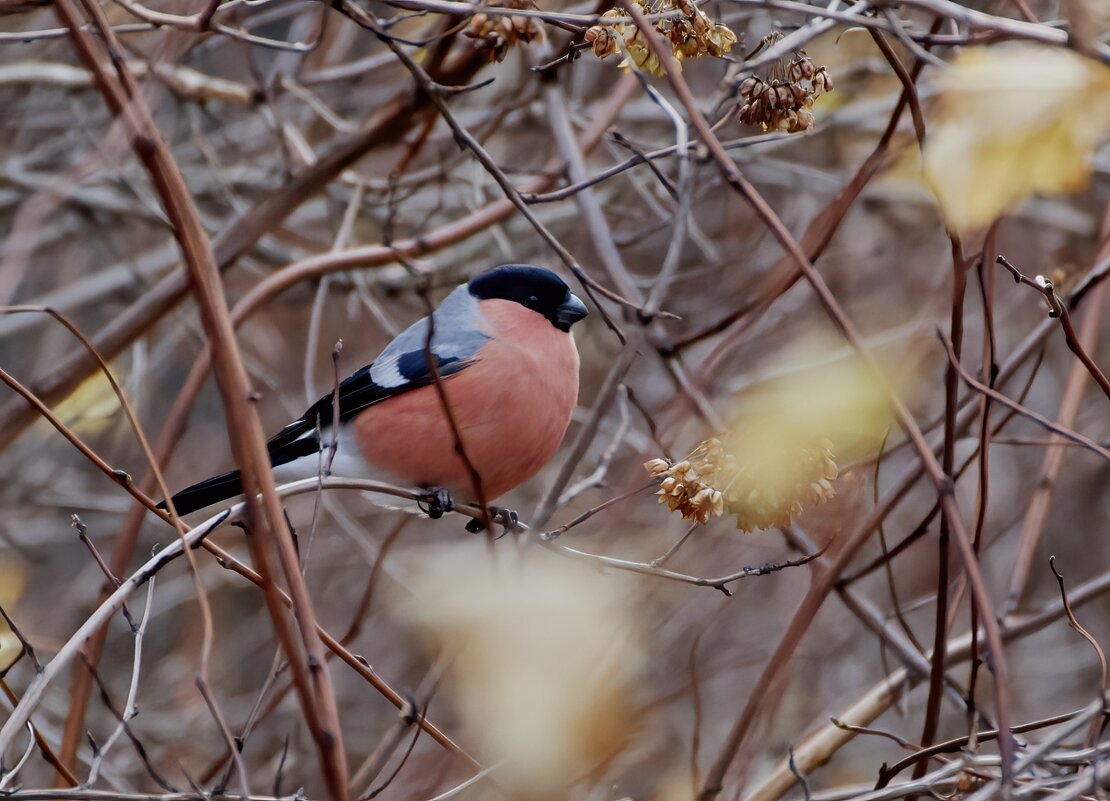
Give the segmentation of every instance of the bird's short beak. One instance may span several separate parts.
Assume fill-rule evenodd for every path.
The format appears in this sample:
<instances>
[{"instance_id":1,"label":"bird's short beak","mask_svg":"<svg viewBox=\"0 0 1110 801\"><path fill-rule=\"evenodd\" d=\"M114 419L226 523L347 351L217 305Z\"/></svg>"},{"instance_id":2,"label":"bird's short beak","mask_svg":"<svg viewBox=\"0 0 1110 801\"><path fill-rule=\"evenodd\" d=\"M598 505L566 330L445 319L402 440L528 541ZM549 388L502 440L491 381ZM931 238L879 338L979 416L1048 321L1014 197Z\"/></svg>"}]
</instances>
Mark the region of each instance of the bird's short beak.
<instances>
[{"instance_id":1,"label":"bird's short beak","mask_svg":"<svg viewBox=\"0 0 1110 801\"><path fill-rule=\"evenodd\" d=\"M567 298L557 307L556 314L556 318L559 325L568 328L588 315L588 309L580 299L572 293L567 292Z\"/></svg>"}]
</instances>

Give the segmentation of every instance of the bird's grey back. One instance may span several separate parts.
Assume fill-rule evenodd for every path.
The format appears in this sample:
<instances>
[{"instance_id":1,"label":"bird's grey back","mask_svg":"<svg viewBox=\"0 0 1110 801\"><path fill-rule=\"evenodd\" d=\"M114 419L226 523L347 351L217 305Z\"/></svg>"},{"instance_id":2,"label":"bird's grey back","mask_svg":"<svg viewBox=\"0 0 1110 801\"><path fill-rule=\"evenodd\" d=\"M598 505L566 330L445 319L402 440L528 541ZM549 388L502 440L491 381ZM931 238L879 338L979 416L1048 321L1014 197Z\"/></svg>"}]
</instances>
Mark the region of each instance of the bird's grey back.
<instances>
[{"instance_id":1,"label":"bird's grey back","mask_svg":"<svg viewBox=\"0 0 1110 801\"><path fill-rule=\"evenodd\" d=\"M490 337L480 327L482 317L477 301L470 293L467 285L463 284L453 290L435 310L432 349L438 365L460 364L472 359ZM428 317L423 317L394 338L373 363L370 370L371 379L381 387L389 388L399 386L412 379L406 366L414 362L424 365L424 354L428 333Z\"/></svg>"}]
</instances>

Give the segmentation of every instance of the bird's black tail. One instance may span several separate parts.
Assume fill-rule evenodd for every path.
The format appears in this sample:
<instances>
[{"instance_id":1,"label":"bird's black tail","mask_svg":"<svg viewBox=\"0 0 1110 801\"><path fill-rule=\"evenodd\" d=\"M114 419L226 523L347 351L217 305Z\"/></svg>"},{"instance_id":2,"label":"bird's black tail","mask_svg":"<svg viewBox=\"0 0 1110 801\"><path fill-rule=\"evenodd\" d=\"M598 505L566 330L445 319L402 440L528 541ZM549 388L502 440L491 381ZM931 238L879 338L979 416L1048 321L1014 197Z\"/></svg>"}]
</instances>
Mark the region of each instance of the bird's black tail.
<instances>
[{"instance_id":1,"label":"bird's black tail","mask_svg":"<svg viewBox=\"0 0 1110 801\"><path fill-rule=\"evenodd\" d=\"M206 507L230 499L242 493L242 487L239 470L234 470L215 476L193 485L172 496L172 500L177 514L181 516ZM157 504L159 509L167 509L166 501Z\"/></svg>"},{"instance_id":2,"label":"bird's black tail","mask_svg":"<svg viewBox=\"0 0 1110 801\"><path fill-rule=\"evenodd\" d=\"M191 486L172 496L173 504L178 515L184 515L242 494L242 485L239 470L233 470L207 479ZM268 443L270 460L273 467L284 465L306 456L317 454L322 449L321 440L314 432L288 443L281 443L275 438ZM167 509L166 501L157 504L159 509Z\"/></svg>"}]
</instances>

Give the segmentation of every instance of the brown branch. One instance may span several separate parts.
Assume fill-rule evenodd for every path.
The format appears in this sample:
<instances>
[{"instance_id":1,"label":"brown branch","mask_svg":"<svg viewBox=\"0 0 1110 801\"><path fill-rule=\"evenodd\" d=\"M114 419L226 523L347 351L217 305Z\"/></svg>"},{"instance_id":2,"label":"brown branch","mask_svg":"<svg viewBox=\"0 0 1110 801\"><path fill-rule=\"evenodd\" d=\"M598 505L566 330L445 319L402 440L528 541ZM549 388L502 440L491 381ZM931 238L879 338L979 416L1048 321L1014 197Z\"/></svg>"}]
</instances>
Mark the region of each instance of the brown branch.
<instances>
[{"instance_id":1,"label":"brown branch","mask_svg":"<svg viewBox=\"0 0 1110 801\"><path fill-rule=\"evenodd\" d=\"M408 132L411 121L429 107L429 101L422 92L401 92L372 115L361 131L342 140L313 164L298 173L279 190L240 216L211 243L215 260L221 271L229 267L265 234L280 224L300 206L321 191L338 175L374 148L397 141ZM167 276L98 331L91 339L101 354L110 361L141 336L185 298L189 290L189 278L179 271ZM30 385L35 394L54 404L67 396L96 369L95 363L84 350L78 349L59 360L50 373ZM0 449L5 448L34 421L35 415L16 400L0 405ZM486 63L479 53L472 53L434 74L438 82L449 84L466 82Z\"/></svg>"},{"instance_id":2,"label":"brown branch","mask_svg":"<svg viewBox=\"0 0 1110 801\"><path fill-rule=\"evenodd\" d=\"M904 112L910 101L911 93L904 88L876 145L848 182L830 202L816 214L802 235L801 244L811 261L815 261L826 249L862 192L888 160L890 146ZM772 301L786 292L801 278L801 273L788 254L772 267L755 292L756 299L745 302L737 309L715 322L695 331L676 341L675 350L683 350L705 339L730 329L758 310L766 309ZM916 81L924 65L918 60L910 71L910 78ZM930 30L939 30L939 19Z\"/></svg>"},{"instance_id":3,"label":"brown branch","mask_svg":"<svg viewBox=\"0 0 1110 801\"><path fill-rule=\"evenodd\" d=\"M1065 586L1064 579L1056 567L1056 558L1053 554L1049 559L1049 566L1058 584L1062 602L1069 626L1088 642L1094 651L1098 660L1100 670L1099 687L1100 695L1105 699L1107 687L1107 661L1104 653L1097 640L1077 620L1070 604ZM1092 747L1097 741L1099 726L1098 721L1093 721L1089 732L1087 746Z\"/></svg>"},{"instance_id":4,"label":"brown branch","mask_svg":"<svg viewBox=\"0 0 1110 801\"><path fill-rule=\"evenodd\" d=\"M178 789L168 782L153 765L146 747L138 738L129 724L126 710L121 711L112 698L107 686L96 669L88 666L89 671L96 685L104 705L118 722L122 730L130 742L135 752L146 771L158 786L168 793L176 793ZM100 747L92 738L91 733L86 733L96 755L101 753Z\"/></svg>"},{"instance_id":5,"label":"brown branch","mask_svg":"<svg viewBox=\"0 0 1110 801\"><path fill-rule=\"evenodd\" d=\"M968 373L959 363L953 352L951 342L939 329L937 334L943 345L949 360L965 383L975 391L988 396L996 402L1037 423L1048 430L1110 461L1110 451L1075 431L1053 422L997 391L983 384Z\"/></svg>"},{"instance_id":6,"label":"brown branch","mask_svg":"<svg viewBox=\"0 0 1110 801\"><path fill-rule=\"evenodd\" d=\"M943 511L955 536L975 596L984 611L984 624L991 649L1000 727L1006 729L1009 713L1006 697L1007 675L997 624L993 617L992 606L967 533L962 523L951 480L944 472L912 416L901 401L889 388L881 372L868 353L854 325L847 317L797 242L723 149L698 107L668 46L648 23L637 6L628 0L621 0L621 4L631 16L664 68L668 79L686 110L691 121L728 184L750 204L807 279L826 313L884 388L900 425L910 439L938 493ZM707 776L698 801L712 801L722 789L724 775L740 747L781 665L793 652L816 609L832 587L832 581L822 576L808 597L812 610L805 601L784 637L729 735L720 755ZM1000 739L1005 783L1008 784L1014 745L1009 737Z\"/></svg>"},{"instance_id":7,"label":"brown branch","mask_svg":"<svg viewBox=\"0 0 1110 801\"><path fill-rule=\"evenodd\" d=\"M1080 361L1105 394L1110 400L1110 381L1094 361L1083 345L1072 324L1066 303L1061 301L1052 282L1039 276L1036 280L1030 279L1019 271L1005 256L999 255L996 262L1007 269L1016 282L1030 287L1042 294L1048 304L1050 317L1058 318L1068 346Z\"/></svg>"},{"instance_id":8,"label":"brown branch","mask_svg":"<svg viewBox=\"0 0 1110 801\"><path fill-rule=\"evenodd\" d=\"M945 669L946 645L949 624L949 571L950 517L942 513L937 545L936 608L934 618L934 632L932 666L920 744L925 748L934 742L939 721L941 693ZM953 358L958 363L962 349L967 263L958 240L953 235L950 244L953 276L950 318L950 334L953 345ZM954 481L956 425L959 397L959 381L954 366L950 364L945 373L945 397L942 462L944 474ZM913 779L922 779L928 767L927 760L922 760L914 770ZM919 140L923 145L924 130L918 132Z\"/></svg>"},{"instance_id":9,"label":"brown branch","mask_svg":"<svg viewBox=\"0 0 1110 801\"><path fill-rule=\"evenodd\" d=\"M589 562L623 571L701 587L716 589L726 596L733 595L728 585L746 578L768 575L782 570L806 565L824 554L824 549L793 560L744 567L727 575L711 578L694 576L658 567L652 563L637 562L586 552L546 540L540 540L547 549L582 561Z\"/></svg>"},{"instance_id":10,"label":"brown branch","mask_svg":"<svg viewBox=\"0 0 1110 801\"><path fill-rule=\"evenodd\" d=\"M571 529L576 527L600 512L642 493L649 489L657 487L657 482L653 480L643 485L608 499L597 505L586 510L567 523L563 525L540 534L541 538L549 540L556 539Z\"/></svg>"},{"instance_id":11,"label":"brown branch","mask_svg":"<svg viewBox=\"0 0 1110 801\"><path fill-rule=\"evenodd\" d=\"M869 33L900 82L903 87L903 95L909 106L914 129L919 147L923 147L926 133L924 117L916 89L915 78L905 67L883 35L878 29L870 28ZM924 63L924 59L920 59L916 63L920 64Z\"/></svg>"},{"instance_id":12,"label":"brown branch","mask_svg":"<svg viewBox=\"0 0 1110 801\"><path fill-rule=\"evenodd\" d=\"M1027 503L1004 607L1008 611L1013 611L1021 600L1049 514L1059 473L1066 455L1063 448L1051 448L1044 454L1036 483ZM1058 408L1056 419L1061 426L1071 428L1078 414L1083 395L1089 385L1083 364L1073 361ZM1084 319L1079 336L1087 350L1093 351L1096 345L1106 297L1106 284L1101 284L1092 294L1093 302ZM1063 441L1053 437L1052 442L1059 443Z\"/></svg>"},{"instance_id":13,"label":"brown branch","mask_svg":"<svg viewBox=\"0 0 1110 801\"><path fill-rule=\"evenodd\" d=\"M78 533L79 539L86 548L107 580L108 592L119 588L121 581L113 572L100 553L95 544L89 536L87 527L77 514L72 514L71 519L71 524ZM126 602L121 608L121 612L133 631L137 629L137 625Z\"/></svg>"},{"instance_id":14,"label":"brown branch","mask_svg":"<svg viewBox=\"0 0 1110 801\"><path fill-rule=\"evenodd\" d=\"M66 764L61 761L37 727L32 724L32 730L35 742L46 762L52 766L58 774L59 778L65 782L68 787L78 787L82 783L72 772ZM18 704L19 698L8 684L1 671L0 674L0 689L14 708Z\"/></svg>"},{"instance_id":15,"label":"brown branch","mask_svg":"<svg viewBox=\"0 0 1110 801\"><path fill-rule=\"evenodd\" d=\"M913 673L905 668L899 668L868 689L837 717L866 725L895 704L902 694L916 686L918 680ZM826 763L836 751L850 741L854 735L829 723L807 737L797 750L798 763L803 770L812 771ZM1064 615L1062 603L1056 600L1031 614L1007 617L1002 623L1002 633L1007 643L1039 631ZM747 796L748 801L777 801L795 782L784 760L776 766L772 774ZM1104 573L1075 589L1070 600L1076 608L1110 592L1110 573ZM949 643L949 662L954 665L970 658L971 635L965 634ZM911 755L898 764L899 771L917 763L921 755ZM1085 709L1065 715L1064 720L1087 714ZM943 748L947 744L941 743L934 748ZM1021 732L1016 726L1012 731Z\"/></svg>"},{"instance_id":16,"label":"brown branch","mask_svg":"<svg viewBox=\"0 0 1110 801\"><path fill-rule=\"evenodd\" d=\"M274 627L297 681L302 710L319 752L322 771L332 797L337 801L347 800L347 770L338 711L330 678L324 666L324 652L316 630L312 605L279 501L275 492L263 430L229 316L215 255L190 194L171 153L155 123L135 79L120 56L120 46L99 3L94 0L79 0L80 5L98 30L102 41L96 42L82 29L77 0L57 0L54 7L63 23L70 28L73 45L86 67L94 74L111 113L121 119L132 148L145 167L171 221L200 310L202 323L212 349L215 375L223 400L232 452L240 470L247 499L247 525L264 536L248 537L253 558L266 582L266 600ZM273 577L269 548L274 549L292 597L301 639L298 645L288 625ZM201 692L210 701L202 682Z\"/></svg>"},{"instance_id":17,"label":"brown branch","mask_svg":"<svg viewBox=\"0 0 1110 801\"><path fill-rule=\"evenodd\" d=\"M973 735L968 735L945 741L917 751L888 767L884 765L880 770L880 775L876 790L884 787L901 772L916 763L921 759L927 759L939 754L957 753L974 739L976 743L990 742L997 739L999 733L997 729L976 731ZM1081 709L1076 711L1049 717L1011 727L1010 734L1018 734L1064 723L1083 713L1086 710Z\"/></svg>"},{"instance_id":18,"label":"brown branch","mask_svg":"<svg viewBox=\"0 0 1110 801\"><path fill-rule=\"evenodd\" d=\"M165 498L170 499L168 487L132 406L106 361L79 328L66 316L49 307L25 306L0 307L0 312L8 314L39 313L51 316L72 333L95 360L101 372L105 376L121 406L149 465L155 482ZM206 591L200 579L191 550L185 549L188 571L195 588L201 613L203 633L200 666L196 676L196 683L220 729L231 742L223 717L210 692L209 666L213 634L212 614ZM102 596L120 584L112 569L103 559L87 534L86 528L77 516L73 514L73 522L81 540L85 544L110 582L102 591ZM102 642L91 644L79 668L77 684L90 688L91 672L87 665L96 666ZM185 525L178 519L171 500L169 500L169 521L182 539L185 535ZM68 723L76 717L72 712L67 718L67 726L63 733L63 750L77 741ZM134 631L135 624L125 604L121 610ZM244 791L250 792L245 785L245 769L240 758L236 762L244 782Z\"/></svg>"},{"instance_id":19,"label":"brown branch","mask_svg":"<svg viewBox=\"0 0 1110 801\"><path fill-rule=\"evenodd\" d=\"M886 554L882 554L842 578L841 582L851 584L903 553L915 542L927 533L929 527L939 512L939 504L934 503L916 526ZM1043 357L1043 350L1018 396L1019 402L1023 402L1031 389ZM953 475L953 480L958 481L979 455L977 449L968 455ZM1002 431L1009 421L1018 415L1012 410L995 425L992 436ZM966 430L971 420L970 415L965 414L958 420L960 431ZM965 406L964 412L972 411L970 406ZM1003 368L999 376L1005 375L1007 371Z\"/></svg>"},{"instance_id":20,"label":"brown branch","mask_svg":"<svg viewBox=\"0 0 1110 801\"><path fill-rule=\"evenodd\" d=\"M45 667L44 672L33 681L0 732L0 743L20 729L41 701L46 688L77 655L83 642L118 610L131 594L149 578L182 554L182 547L203 547L213 555L221 567L232 571L263 589L267 584L260 574L241 563L229 553L207 538L219 526L230 520L238 520L245 510L245 503L241 503L219 513L187 532L184 542L179 539L159 551L112 592L83 623ZM362 660L353 654L318 624L316 631L325 645L358 674L400 710L407 701L383 680ZM415 501L422 496L418 491L404 489L373 481L327 478L322 483L323 489L339 489L344 488L383 493ZM460 756L478 770L482 766L429 721L421 719L420 725L430 736L450 751ZM281 487L281 497L317 492L322 488L318 478L310 478ZM481 514L476 506L457 505L455 512L476 518ZM293 608L292 599L279 589L278 598L285 608ZM138 498L146 498L137 490L132 491Z\"/></svg>"},{"instance_id":21,"label":"brown branch","mask_svg":"<svg viewBox=\"0 0 1110 801\"><path fill-rule=\"evenodd\" d=\"M524 201L520 193L484 148L456 119L448 107L445 98L450 92L433 80L426 70L399 45L383 31L375 18L367 12L346 0L340 0L340 8L356 23L374 32L397 57L436 107L444 120L450 127L457 143L471 151L482 166L498 185L519 213L526 219L572 274L576 277L610 329L623 341L623 333L596 299L594 292L642 315L651 316L634 301L604 286L587 274L570 252L555 238Z\"/></svg>"}]
</instances>

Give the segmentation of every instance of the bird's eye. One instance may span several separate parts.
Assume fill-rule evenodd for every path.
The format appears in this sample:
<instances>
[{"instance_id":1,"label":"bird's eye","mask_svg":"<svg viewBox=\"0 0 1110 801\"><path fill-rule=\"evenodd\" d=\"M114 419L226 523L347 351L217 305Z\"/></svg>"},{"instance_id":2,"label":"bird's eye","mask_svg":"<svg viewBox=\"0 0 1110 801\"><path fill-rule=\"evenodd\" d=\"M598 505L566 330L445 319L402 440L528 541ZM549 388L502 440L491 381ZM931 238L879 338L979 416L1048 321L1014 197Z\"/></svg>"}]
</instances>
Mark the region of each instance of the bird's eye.
<instances>
[{"instance_id":1,"label":"bird's eye","mask_svg":"<svg viewBox=\"0 0 1110 801\"><path fill-rule=\"evenodd\" d=\"M535 306L539 304L539 299L536 295L531 295L528 299L527 305L531 306Z\"/></svg>"}]
</instances>

